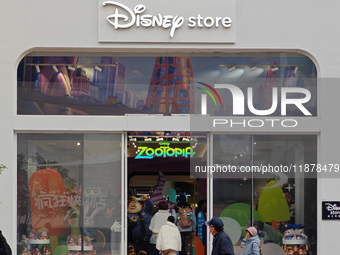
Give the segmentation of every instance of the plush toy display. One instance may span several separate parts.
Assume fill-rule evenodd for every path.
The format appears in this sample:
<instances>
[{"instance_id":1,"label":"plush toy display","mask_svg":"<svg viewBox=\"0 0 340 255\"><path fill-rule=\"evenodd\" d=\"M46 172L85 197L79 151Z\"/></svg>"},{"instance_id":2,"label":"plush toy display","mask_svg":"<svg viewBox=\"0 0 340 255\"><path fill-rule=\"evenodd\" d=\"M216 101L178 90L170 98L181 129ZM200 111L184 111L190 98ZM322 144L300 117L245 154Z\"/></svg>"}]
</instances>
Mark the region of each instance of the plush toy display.
<instances>
[{"instance_id":1,"label":"plush toy display","mask_svg":"<svg viewBox=\"0 0 340 255\"><path fill-rule=\"evenodd\" d=\"M43 255L50 255L51 254L51 250L47 247L43 247L42 254Z\"/></svg>"},{"instance_id":2,"label":"plush toy display","mask_svg":"<svg viewBox=\"0 0 340 255\"><path fill-rule=\"evenodd\" d=\"M296 229L295 232L295 236L297 240L306 240L309 238L304 234L304 230L302 229Z\"/></svg>"},{"instance_id":3,"label":"plush toy display","mask_svg":"<svg viewBox=\"0 0 340 255\"><path fill-rule=\"evenodd\" d=\"M286 255L308 255L309 251L307 241L308 243L308 237L304 234L303 225L299 224L287 224L283 227L289 228L285 230L284 235L282 242L284 245L284 250Z\"/></svg>"},{"instance_id":4,"label":"plush toy display","mask_svg":"<svg viewBox=\"0 0 340 255\"><path fill-rule=\"evenodd\" d=\"M295 231L292 229L287 229L286 231L285 229L284 236L284 240L290 240L295 239Z\"/></svg>"},{"instance_id":5,"label":"plush toy display","mask_svg":"<svg viewBox=\"0 0 340 255\"><path fill-rule=\"evenodd\" d=\"M137 255L141 252L145 252L150 255L152 247L150 244L150 238L152 234L149 228L150 224L153 214L153 204L151 200L150 200L148 196L142 196L141 201L145 202L143 207L140 202L137 202L133 196L130 200L128 206L128 217L129 239L129 245L133 246L134 249Z\"/></svg>"},{"instance_id":6,"label":"plush toy display","mask_svg":"<svg viewBox=\"0 0 340 255\"><path fill-rule=\"evenodd\" d=\"M73 246L80 246L82 245L82 241L80 229L79 225L80 211L80 207L78 203L70 203L69 205L69 209L64 218L64 221L68 223L70 225L71 231L71 232L67 239L67 244L71 250ZM92 248L92 244L91 242L94 238L90 237L85 233L84 240L84 246L87 246ZM71 192L67 193L69 197L76 196L80 196L80 189L78 189Z\"/></svg>"}]
</instances>

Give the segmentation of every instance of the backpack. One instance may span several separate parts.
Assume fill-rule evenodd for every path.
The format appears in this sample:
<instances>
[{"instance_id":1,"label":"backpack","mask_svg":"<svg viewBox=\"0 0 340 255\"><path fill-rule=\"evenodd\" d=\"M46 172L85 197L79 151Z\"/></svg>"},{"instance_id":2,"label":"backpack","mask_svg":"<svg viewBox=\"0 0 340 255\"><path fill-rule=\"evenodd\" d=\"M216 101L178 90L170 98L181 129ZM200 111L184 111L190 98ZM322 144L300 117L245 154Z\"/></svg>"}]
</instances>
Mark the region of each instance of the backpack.
<instances>
[{"instance_id":1,"label":"backpack","mask_svg":"<svg viewBox=\"0 0 340 255\"><path fill-rule=\"evenodd\" d=\"M178 209L178 225L182 228L190 228L192 225L192 210L190 206L189 207L181 208Z\"/></svg>"}]
</instances>

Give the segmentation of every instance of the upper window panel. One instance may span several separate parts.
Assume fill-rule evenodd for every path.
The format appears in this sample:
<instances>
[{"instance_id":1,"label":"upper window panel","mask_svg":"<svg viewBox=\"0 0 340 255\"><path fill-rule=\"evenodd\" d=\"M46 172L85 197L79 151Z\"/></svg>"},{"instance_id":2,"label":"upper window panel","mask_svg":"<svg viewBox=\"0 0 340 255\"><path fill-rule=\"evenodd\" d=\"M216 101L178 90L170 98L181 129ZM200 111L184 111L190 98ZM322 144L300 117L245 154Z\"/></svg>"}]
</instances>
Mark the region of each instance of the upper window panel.
<instances>
[{"instance_id":1,"label":"upper window panel","mask_svg":"<svg viewBox=\"0 0 340 255\"><path fill-rule=\"evenodd\" d=\"M317 94L316 67L310 59L300 54L286 53L239 53L219 56L132 57L112 56L27 56L23 58L18 67L17 114L22 115L114 115L137 114L207 114L215 116L230 116L237 115L252 116L256 115L267 116L317 116Z\"/></svg>"}]
</instances>

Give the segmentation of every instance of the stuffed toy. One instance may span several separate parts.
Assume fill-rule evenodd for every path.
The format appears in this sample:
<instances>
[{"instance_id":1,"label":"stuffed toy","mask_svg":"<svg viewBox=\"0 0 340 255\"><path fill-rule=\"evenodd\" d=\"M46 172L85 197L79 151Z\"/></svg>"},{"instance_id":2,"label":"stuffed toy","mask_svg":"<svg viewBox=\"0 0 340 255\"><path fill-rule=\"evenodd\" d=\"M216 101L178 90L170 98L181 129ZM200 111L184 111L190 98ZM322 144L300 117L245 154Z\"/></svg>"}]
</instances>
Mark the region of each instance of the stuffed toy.
<instances>
[{"instance_id":1,"label":"stuffed toy","mask_svg":"<svg viewBox=\"0 0 340 255\"><path fill-rule=\"evenodd\" d=\"M129 242L130 245L132 245L137 255L141 251L149 252L151 248L150 242L150 238L152 234L151 230L149 228L150 224L153 214L153 204L148 196L142 196L141 200L144 202L144 207L140 202L136 201L134 197L131 198L129 202L127 211L128 213Z\"/></svg>"},{"instance_id":2,"label":"stuffed toy","mask_svg":"<svg viewBox=\"0 0 340 255\"><path fill-rule=\"evenodd\" d=\"M290 240L295 239L295 233L294 229L287 229L286 231L285 229L284 235L284 239L286 240Z\"/></svg>"},{"instance_id":3,"label":"stuffed toy","mask_svg":"<svg viewBox=\"0 0 340 255\"><path fill-rule=\"evenodd\" d=\"M300 247L298 250L297 254L300 255L307 255L308 254L306 249L304 247Z\"/></svg>"},{"instance_id":4,"label":"stuffed toy","mask_svg":"<svg viewBox=\"0 0 340 255\"><path fill-rule=\"evenodd\" d=\"M304 230L302 229L296 229L295 232L296 239L299 240L304 239L304 240L309 238L304 234Z\"/></svg>"}]
</instances>

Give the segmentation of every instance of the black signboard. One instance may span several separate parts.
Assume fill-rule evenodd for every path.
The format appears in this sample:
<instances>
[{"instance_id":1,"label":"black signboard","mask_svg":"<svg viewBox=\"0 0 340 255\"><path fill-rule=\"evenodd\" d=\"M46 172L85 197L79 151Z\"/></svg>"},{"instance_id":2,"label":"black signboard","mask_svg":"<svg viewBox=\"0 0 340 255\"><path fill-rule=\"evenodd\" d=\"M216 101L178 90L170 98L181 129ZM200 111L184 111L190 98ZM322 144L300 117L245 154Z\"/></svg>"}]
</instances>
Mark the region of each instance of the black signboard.
<instances>
[{"instance_id":1,"label":"black signboard","mask_svg":"<svg viewBox=\"0 0 340 255\"><path fill-rule=\"evenodd\" d=\"M322 204L322 219L325 220L340 220L340 201L323 201Z\"/></svg>"}]
</instances>

